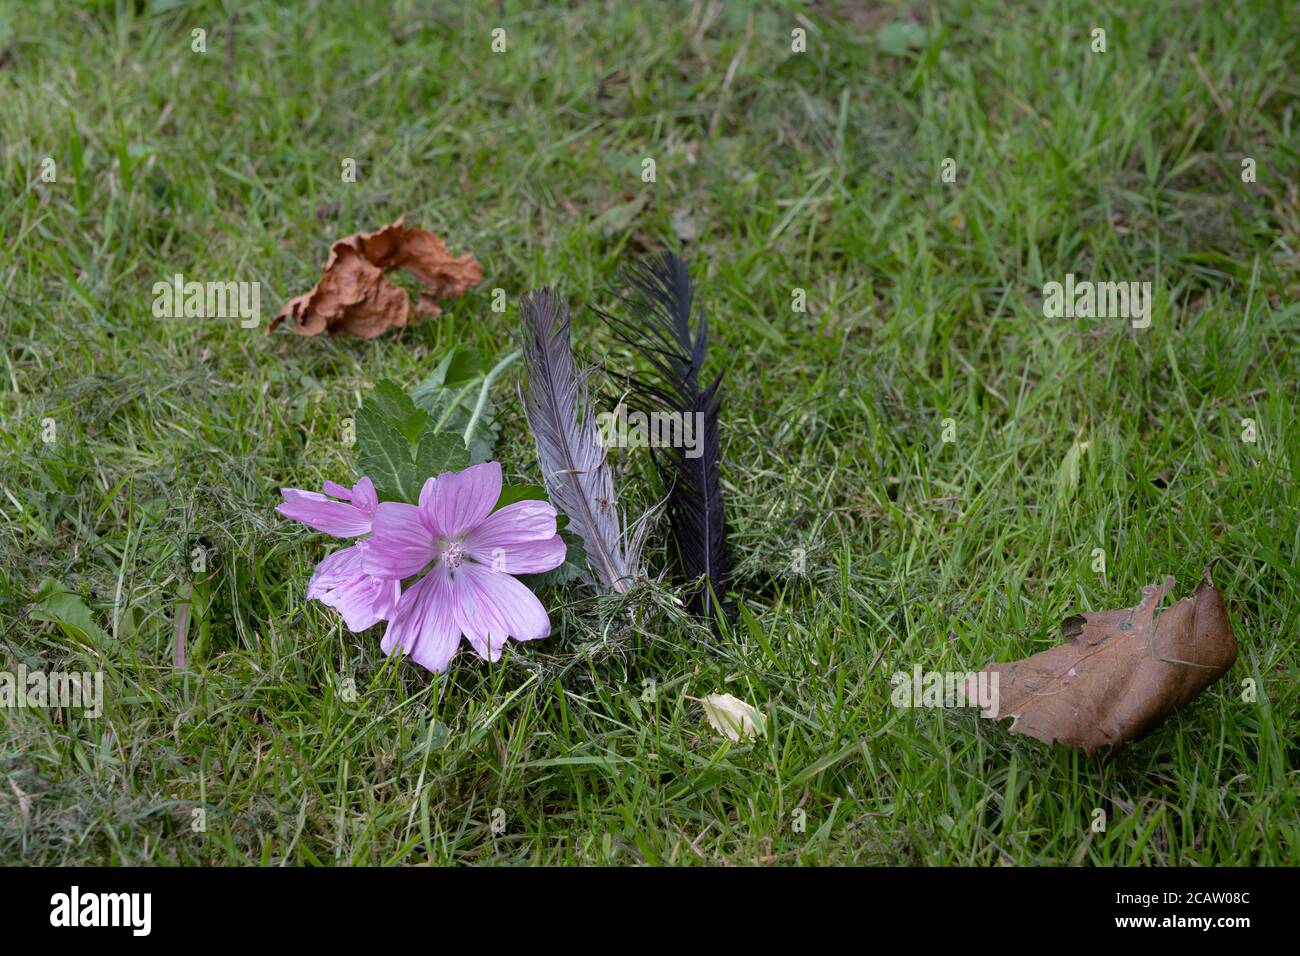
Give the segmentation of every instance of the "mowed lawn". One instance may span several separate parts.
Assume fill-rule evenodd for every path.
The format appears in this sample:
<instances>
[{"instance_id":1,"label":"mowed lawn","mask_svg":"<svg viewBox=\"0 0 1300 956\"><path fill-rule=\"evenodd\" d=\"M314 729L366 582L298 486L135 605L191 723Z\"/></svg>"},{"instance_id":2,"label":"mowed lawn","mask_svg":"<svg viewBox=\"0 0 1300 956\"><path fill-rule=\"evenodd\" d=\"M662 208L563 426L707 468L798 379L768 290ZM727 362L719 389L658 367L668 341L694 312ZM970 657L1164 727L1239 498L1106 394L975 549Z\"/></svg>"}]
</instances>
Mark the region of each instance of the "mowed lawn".
<instances>
[{"instance_id":1,"label":"mowed lawn","mask_svg":"<svg viewBox=\"0 0 1300 956\"><path fill-rule=\"evenodd\" d=\"M1297 785L1300 249L1300 41L1288 3L760 3L570 4L1 2L0 22L0 670L103 671L104 713L94 720L75 708L0 708L0 862L140 864L1295 864L1300 861ZM617 377L632 366L591 312L621 264L679 243L713 323L715 369L724 371L723 470L734 554L736 618L716 635L681 608L661 523L646 555L653 580L620 600L568 585L546 594L555 632L489 665L463 650L443 677L380 653L380 628L356 636L304 592L312 567L336 544L274 513L280 489L355 479L344 423L382 377L411 388L452 344L500 357L515 346L520 292L558 282L572 301L579 348ZM1174 574L1181 597L1212 559L1241 649L1234 668L1183 711L1111 760L1047 746L964 710L891 706L892 674L970 670L1051 647L1067 614L1137 604L1142 586ZM314 283L331 241L405 216L483 261L486 280L435 319L369 342L263 333L276 308ZM262 321L154 318L152 286L179 274L197 281L260 282ZM1044 285L1076 279L1152 283L1151 319L1044 317ZM498 386L499 458L513 481L541 479L516 392L517 363ZM729 692L766 712L767 735L733 745L710 728L695 697ZM646 451L615 453L630 504L650 503ZM200 591L188 592L195 543L211 554ZM187 603L186 668L176 668L176 622ZM89 609L81 628L48 620L51 595L65 616Z\"/></svg>"}]
</instances>

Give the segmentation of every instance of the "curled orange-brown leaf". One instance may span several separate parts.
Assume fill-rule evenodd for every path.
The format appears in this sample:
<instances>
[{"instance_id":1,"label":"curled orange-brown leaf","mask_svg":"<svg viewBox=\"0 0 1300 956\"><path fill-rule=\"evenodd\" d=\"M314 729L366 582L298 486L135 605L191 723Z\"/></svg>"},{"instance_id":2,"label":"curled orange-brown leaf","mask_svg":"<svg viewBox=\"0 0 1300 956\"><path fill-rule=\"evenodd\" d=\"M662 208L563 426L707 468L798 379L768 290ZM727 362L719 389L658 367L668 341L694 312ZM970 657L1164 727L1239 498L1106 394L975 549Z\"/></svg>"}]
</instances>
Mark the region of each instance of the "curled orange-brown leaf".
<instances>
[{"instance_id":1,"label":"curled orange-brown leaf","mask_svg":"<svg viewBox=\"0 0 1300 956\"><path fill-rule=\"evenodd\" d=\"M1141 603L1131 608L1082 614L1065 619L1061 628L1067 642L1021 660L989 665L984 673L997 676L995 704L983 712L988 718L1014 717L1010 732L1084 749L1089 754L1107 744L1112 750L1149 732L1226 673L1236 659L1237 645L1225 608L1207 567L1195 592L1157 615L1159 601L1174 587L1174 578L1143 588ZM978 700L975 674L958 688L969 702Z\"/></svg>"},{"instance_id":2,"label":"curled orange-brown leaf","mask_svg":"<svg viewBox=\"0 0 1300 956\"><path fill-rule=\"evenodd\" d=\"M406 291L386 279L386 272L399 268L416 276L422 287L415 310L417 317L435 317L441 313L438 301L462 294L482 281L482 267L472 254L453 257L444 242L430 231L404 225L403 217L375 232L353 234L333 243L320 280L308 293L291 299L277 314L268 327L268 333L288 318L297 332L304 335L347 334L370 340L390 328L406 327L411 306Z\"/></svg>"}]
</instances>

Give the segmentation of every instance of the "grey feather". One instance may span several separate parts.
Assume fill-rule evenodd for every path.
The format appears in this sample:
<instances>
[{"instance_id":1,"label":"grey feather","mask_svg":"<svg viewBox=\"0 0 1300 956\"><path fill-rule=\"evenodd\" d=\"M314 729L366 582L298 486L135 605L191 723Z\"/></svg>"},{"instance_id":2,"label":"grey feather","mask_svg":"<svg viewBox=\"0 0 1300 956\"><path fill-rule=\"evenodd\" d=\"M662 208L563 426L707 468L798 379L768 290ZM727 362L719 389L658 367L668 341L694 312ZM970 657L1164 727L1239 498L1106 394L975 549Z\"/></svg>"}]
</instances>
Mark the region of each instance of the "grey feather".
<instances>
[{"instance_id":1,"label":"grey feather","mask_svg":"<svg viewBox=\"0 0 1300 956\"><path fill-rule=\"evenodd\" d=\"M534 437L546 491L553 504L569 518L569 529L582 538L588 561L602 587L625 593L642 574L641 555L649 512L625 531L617 505L612 474L598 435L596 414L588 393L587 379L593 369L576 364L571 348L568 303L555 289L544 287L520 297L520 310L523 317L526 387L520 390L527 420Z\"/></svg>"}]
</instances>

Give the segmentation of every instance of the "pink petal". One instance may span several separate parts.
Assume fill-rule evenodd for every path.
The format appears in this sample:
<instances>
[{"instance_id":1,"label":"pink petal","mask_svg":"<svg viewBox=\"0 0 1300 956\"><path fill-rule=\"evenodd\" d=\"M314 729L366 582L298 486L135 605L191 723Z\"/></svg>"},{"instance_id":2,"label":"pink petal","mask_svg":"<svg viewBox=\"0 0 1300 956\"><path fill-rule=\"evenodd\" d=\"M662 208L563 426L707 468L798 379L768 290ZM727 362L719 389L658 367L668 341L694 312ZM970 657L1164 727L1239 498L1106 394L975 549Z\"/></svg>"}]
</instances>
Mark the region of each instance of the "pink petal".
<instances>
[{"instance_id":1,"label":"pink petal","mask_svg":"<svg viewBox=\"0 0 1300 956\"><path fill-rule=\"evenodd\" d=\"M318 493L285 487L281 492L285 500L276 509L280 514L303 523L316 530L338 537L354 537L369 533L371 526L371 517L348 503L332 500Z\"/></svg>"},{"instance_id":2,"label":"pink petal","mask_svg":"<svg viewBox=\"0 0 1300 956\"><path fill-rule=\"evenodd\" d=\"M467 562L450 575L450 589L454 600L456 625L480 655L496 660L506 636L519 640L531 640L547 637L550 632L550 623L546 611L532 591L513 577L496 572L485 566Z\"/></svg>"},{"instance_id":3,"label":"pink petal","mask_svg":"<svg viewBox=\"0 0 1300 956\"><path fill-rule=\"evenodd\" d=\"M437 479L433 477L429 477L422 486L418 501L421 514L432 532L436 535L437 531L429 522L429 517L432 513L434 495Z\"/></svg>"},{"instance_id":4,"label":"pink petal","mask_svg":"<svg viewBox=\"0 0 1300 956\"><path fill-rule=\"evenodd\" d=\"M318 564L309 583L306 596L310 599L314 599L335 588L364 574L363 557L365 548L363 543L341 549L329 555Z\"/></svg>"},{"instance_id":5,"label":"pink petal","mask_svg":"<svg viewBox=\"0 0 1300 956\"><path fill-rule=\"evenodd\" d=\"M557 511L548 501L526 500L509 505L489 515L473 528L465 539L466 544L486 548L547 539L556 534Z\"/></svg>"},{"instance_id":6,"label":"pink petal","mask_svg":"<svg viewBox=\"0 0 1300 956\"><path fill-rule=\"evenodd\" d=\"M328 480L324 482L323 489L324 493L331 497L350 502L353 500L353 495L352 490L335 482Z\"/></svg>"},{"instance_id":7,"label":"pink petal","mask_svg":"<svg viewBox=\"0 0 1300 956\"><path fill-rule=\"evenodd\" d=\"M453 587L452 593L456 601L454 609L454 620L474 651L480 659L495 662L499 660L508 637L508 627L492 606L484 604L484 595L481 589L470 580L463 578L461 586Z\"/></svg>"},{"instance_id":8,"label":"pink petal","mask_svg":"<svg viewBox=\"0 0 1300 956\"><path fill-rule=\"evenodd\" d=\"M418 663L434 673L441 673L445 671L459 644L461 631L454 623L448 576L444 566L440 565L409 588L401 596L381 643L384 652L389 655L400 649L407 653Z\"/></svg>"},{"instance_id":9,"label":"pink petal","mask_svg":"<svg viewBox=\"0 0 1300 956\"><path fill-rule=\"evenodd\" d=\"M484 547L475 542L472 533L466 541L466 552L477 561L494 571L509 575L528 574L549 571L563 564L567 553L567 547L562 537L557 534L548 539L537 541L527 541Z\"/></svg>"},{"instance_id":10,"label":"pink petal","mask_svg":"<svg viewBox=\"0 0 1300 956\"><path fill-rule=\"evenodd\" d=\"M350 499L354 507L358 508L366 514L373 516L378 504L377 494L371 479L363 476L352 489Z\"/></svg>"},{"instance_id":11,"label":"pink petal","mask_svg":"<svg viewBox=\"0 0 1300 956\"><path fill-rule=\"evenodd\" d=\"M428 522L438 535L449 537L457 537L470 530L490 513L500 496L502 481L501 465L497 462L490 461L464 469L458 473L447 472L440 475L432 491L431 500L426 504L422 493L422 509Z\"/></svg>"},{"instance_id":12,"label":"pink petal","mask_svg":"<svg viewBox=\"0 0 1300 956\"><path fill-rule=\"evenodd\" d=\"M421 518L420 510L416 506L398 502L383 502L378 504L373 521L373 536L368 539L364 559L364 568L367 573L382 578L403 578L419 572L433 560L435 553L434 537Z\"/></svg>"},{"instance_id":13,"label":"pink petal","mask_svg":"<svg viewBox=\"0 0 1300 956\"><path fill-rule=\"evenodd\" d=\"M362 575L319 596L320 601L338 611L349 630L355 633L363 631L388 618L393 612L400 598L400 581L383 579Z\"/></svg>"},{"instance_id":14,"label":"pink petal","mask_svg":"<svg viewBox=\"0 0 1300 956\"><path fill-rule=\"evenodd\" d=\"M318 600L339 612L350 630L360 632L389 617L395 607L401 592L399 580L384 580L371 576L364 571L364 556L369 544L368 540L335 552L320 562L314 572L307 590L307 598Z\"/></svg>"}]
</instances>

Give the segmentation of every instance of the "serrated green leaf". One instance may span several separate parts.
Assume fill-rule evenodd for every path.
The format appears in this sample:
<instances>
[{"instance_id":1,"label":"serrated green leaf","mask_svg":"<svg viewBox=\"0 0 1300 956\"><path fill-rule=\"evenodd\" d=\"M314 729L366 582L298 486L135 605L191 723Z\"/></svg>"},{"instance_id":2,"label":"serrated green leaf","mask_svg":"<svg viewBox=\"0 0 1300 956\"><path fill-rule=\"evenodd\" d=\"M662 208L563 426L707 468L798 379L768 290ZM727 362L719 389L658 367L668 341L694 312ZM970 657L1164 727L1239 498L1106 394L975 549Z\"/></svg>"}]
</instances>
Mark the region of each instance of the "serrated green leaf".
<instances>
[{"instance_id":1,"label":"serrated green leaf","mask_svg":"<svg viewBox=\"0 0 1300 956\"><path fill-rule=\"evenodd\" d=\"M435 368L408 396L391 380L381 380L367 397L356 417L361 470L372 478L381 499L415 503L426 478L491 460L497 429L489 393L493 378L519 354L515 352L486 371L486 360L479 351L452 347Z\"/></svg>"},{"instance_id":2,"label":"serrated green leaf","mask_svg":"<svg viewBox=\"0 0 1300 956\"><path fill-rule=\"evenodd\" d=\"M392 500L416 503L422 479L418 479L415 463L412 459L409 442L390 418L386 417L374 404L365 403L356 416L357 442L360 449L359 463L362 474L370 477L381 500Z\"/></svg>"},{"instance_id":3,"label":"serrated green leaf","mask_svg":"<svg viewBox=\"0 0 1300 956\"><path fill-rule=\"evenodd\" d=\"M435 477L444 472L462 470L470 465L468 452L464 443L456 434L445 432L439 433L428 431L421 439L417 452L415 465L421 487L429 477Z\"/></svg>"},{"instance_id":4,"label":"serrated green leaf","mask_svg":"<svg viewBox=\"0 0 1300 956\"><path fill-rule=\"evenodd\" d=\"M415 405L412 399L393 381L386 379L378 382L364 403L370 405L392 422L411 446L416 446L427 425L428 413Z\"/></svg>"}]
</instances>

